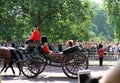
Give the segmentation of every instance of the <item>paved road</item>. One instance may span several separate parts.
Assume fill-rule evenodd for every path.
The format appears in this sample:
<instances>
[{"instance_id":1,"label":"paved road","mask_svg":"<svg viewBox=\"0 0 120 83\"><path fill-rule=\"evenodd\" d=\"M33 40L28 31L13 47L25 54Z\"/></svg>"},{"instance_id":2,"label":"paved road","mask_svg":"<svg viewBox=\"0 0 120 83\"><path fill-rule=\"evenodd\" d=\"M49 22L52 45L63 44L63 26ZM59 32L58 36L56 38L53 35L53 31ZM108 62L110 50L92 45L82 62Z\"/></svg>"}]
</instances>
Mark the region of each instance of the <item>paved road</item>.
<instances>
[{"instance_id":1,"label":"paved road","mask_svg":"<svg viewBox=\"0 0 120 83\"><path fill-rule=\"evenodd\" d=\"M18 76L18 69L16 68L14 68L16 72L16 76L13 75L11 71L11 69L7 69L9 70L5 73L3 73L5 72L1 73L2 77L2 83L78 83L78 79L72 79L67 77L63 72L61 68L62 67L56 67L46 66L46 68L43 73L41 73L38 77L30 79L22 75L20 76ZM90 66L89 69L91 71L91 75L92 77L96 77L104 75L107 70L111 67L113 66L101 66L103 67L97 66ZM0 68L1 70L1 66Z\"/></svg>"}]
</instances>

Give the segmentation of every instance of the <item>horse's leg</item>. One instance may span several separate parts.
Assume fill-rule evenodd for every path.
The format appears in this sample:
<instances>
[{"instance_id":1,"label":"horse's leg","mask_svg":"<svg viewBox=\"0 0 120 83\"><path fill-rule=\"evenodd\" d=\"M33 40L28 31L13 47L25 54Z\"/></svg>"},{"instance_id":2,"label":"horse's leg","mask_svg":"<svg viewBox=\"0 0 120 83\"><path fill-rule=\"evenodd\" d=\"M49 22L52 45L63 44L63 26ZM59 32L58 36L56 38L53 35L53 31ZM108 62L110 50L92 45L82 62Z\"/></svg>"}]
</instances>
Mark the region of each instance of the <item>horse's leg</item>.
<instances>
[{"instance_id":1,"label":"horse's leg","mask_svg":"<svg viewBox=\"0 0 120 83\"><path fill-rule=\"evenodd\" d=\"M21 70L20 66L18 67L19 71L19 75L21 75Z\"/></svg>"},{"instance_id":2,"label":"horse's leg","mask_svg":"<svg viewBox=\"0 0 120 83\"><path fill-rule=\"evenodd\" d=\"M15 62L17 69L18 67L19 73L20 76L21 74L21 67L19 62L17 62L16 64ZM9 68L10 66L13 72L14 75L15 73L15 72L13 68L13 63L15 63L11 61L9 65Z\"/></svg>"},{"instance_id":3,"label":"horse's leg","mask_svg":"<svg viewBox=\"0 0 120 83\"><path fill-rule=\"evenodd\" d=\"M11 69L14 75L15 75L15 72L12 65L10 65L8 66L12 68Z\"/></svg>"},{"instance_id":4,"label":"horse's leg","mask_svg":"<svg viewBox=\"0 0 120 83\"><path fill-rule=\"evenodd\" d=\"M0 72L2 72L7 66L7 64L4 64L3 67Z\"/></svg>"},{"instance_id":5,"label":"horse's leg","mask_svg":"<svg viewBox=\"0 0 120 83\"><path fill-rule=\"evenodd\" d=\"M19 71L19 75L21 75L21 67L20 62L18 62L16 63L16 67L17 67Z\"/></svg>"},{"instance_id":6,"label":"horse's leg","mask_svg":"<svg viewBox=\"0 0 120 83\"><path fill-rule=\"evenodd\" d=\"M21 65L19 59L22 60L23 60L23 56L22 55L19 51L20 50L16 50L12 51L13 56L11 57L13 57L15 61L14 61L16 65L16 66L19 70L19 75L21 75ZM18 56L17 57L17 55L18 55Z\"/></svg>"},{"instance_id":7,"label":"horse's leg","mask_svg":"<svg viewBox=\"0 0 120 83\"><path fill-rule=\"evenodd\" d=\"M13 68L13 63L15 63L11 60L8 66L8 69L10 67L14 75L15 75L15 72ZM6 69L7 69L7 68L6 67Z\"/></svg>"},{"instance_id":8,"label":"horse's leg","mask_svg":"<svg viewBox=\"0 0 120 83\"><path fill-rule=\"evenodd\" d=\"M5 73L10 66L9 65L5 67L7 68L4 70Z\"/></svg>"}]
</instances>

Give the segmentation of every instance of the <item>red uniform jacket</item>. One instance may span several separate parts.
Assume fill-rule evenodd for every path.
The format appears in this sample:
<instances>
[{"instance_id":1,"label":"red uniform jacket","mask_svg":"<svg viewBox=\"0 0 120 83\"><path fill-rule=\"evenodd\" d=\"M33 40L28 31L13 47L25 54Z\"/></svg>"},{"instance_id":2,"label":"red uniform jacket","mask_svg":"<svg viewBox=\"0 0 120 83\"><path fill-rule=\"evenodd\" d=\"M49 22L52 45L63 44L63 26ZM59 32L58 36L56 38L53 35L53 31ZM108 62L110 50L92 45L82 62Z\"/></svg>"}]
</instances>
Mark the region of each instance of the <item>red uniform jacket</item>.
<instances>
[{"instance_id":1,"label":"red uniform jacket","mask_svg":"<svg viewBox=\"0 0 120 83\"><path fill-rule=\"evenodd\" d=\"M44 45L43 44L43 48L44 52L48 54L52 52L53 51L49 50L48 46Z\"/></svg>"},{"instance_id":2,"label":"red uniform jacket","mask_svg":"<svg viewBox=\"0 0 120 83\"><path fill-rule=\"evenodd\" d=\"M104 49L99 49L98 52L99 58L103 58L104 56Z\"/></svg>"},{"instance_id":3,"label":"red uniform jacket","mask_svg":"<svg viewBox=\"0 0 120 83\"><path fill-rule=\"evenodd\" d=\"M37 30L36 30L32 33L32 37L31 35L30 40L37 41L41 40L40 39L40 32Z\"/></svg>"}]
</instances>

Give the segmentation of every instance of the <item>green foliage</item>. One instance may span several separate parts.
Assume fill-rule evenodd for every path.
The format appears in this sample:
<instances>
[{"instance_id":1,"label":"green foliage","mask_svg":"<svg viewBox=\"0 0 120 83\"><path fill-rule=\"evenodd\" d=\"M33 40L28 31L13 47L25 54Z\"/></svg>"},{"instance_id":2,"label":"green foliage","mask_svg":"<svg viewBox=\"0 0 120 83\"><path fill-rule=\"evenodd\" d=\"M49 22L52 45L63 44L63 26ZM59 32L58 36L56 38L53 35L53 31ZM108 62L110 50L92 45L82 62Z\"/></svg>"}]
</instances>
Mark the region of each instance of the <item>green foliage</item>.
<instances>
[{"instance_id":1,"label":"green foliage","mask_svg":"<svg viewBox=\"0 0 120 83\"><path fill-rule=\"evenodd\" d=\"M41 35L47 35L50 42L51 41L63 41L67 39L71 39L78 40L82 41L85 40L87 41L89 38L88 31L89 26L91 23L91 18L92 18L94 14L92 9L91 8L91 3L87 0L1 0L0 3L0 19L1 17L0 24L0 40L3 41L23 40L25 40L30 33L31 35L32 28L36 23L39 27L40 32L41 30Z\"/></svg>"},{"instance_id":2,"label":"green foliage","mask_svg":"<svg viewBox=\"0 0 120 83\"><path fill-rule=\"evenodd\" d=\"M20 3L19 3L20 1L17 2L17 0L16 1L14 0L6 0L8 1L4 0L1 0L0 2L1 6L0 7L0 13L1 11L0 16L1 20L0 21L1 22L0 27L1 31L0 29L0 38L1 38L0 40L5 41L12 41L13 39L13 38L17 40L21 39L23 38L23 34L25 34L25 29L26 31L25 27L26 23L25 24L26 19L25 21L26 18L23 17L23 13L25 12L22 11Z\"/></svg>"},{"instance_id":3,"label":"green foliage","mask_svg":"<svg viewBox=\"0 0 120 83\"><path fill-rule=\"evenodd\" d=\"M93 31L96 36L96 37L91 37L90 36L90 40L95 40L95 39L97 36L97 39L100 38L99 40L103 41L103 40L107 41L105 40L113 41L114 39L114 29L113 25L109 24L107 20L107 13L104 9L103 5L101 5L94 3L93 8L95 10L95 14L96 16L92 19L93 23L90 28L91 28L90 31Z\"/></svg>"},{"instance_id":4,"label":"green foliage","mask_svg":"<svg viewBox=\"0 0 120 83\"><path fill-rule=\"evenodd\" d=\"M108 13L108 19L110 23L114 24L115 29L115 33L116 39L117 37L120 42L120 31L119 33L120 27L120 22L119 24L120 18L120 0L105 0L104 3L105 8Z\"/></svg>"}]
</instances>

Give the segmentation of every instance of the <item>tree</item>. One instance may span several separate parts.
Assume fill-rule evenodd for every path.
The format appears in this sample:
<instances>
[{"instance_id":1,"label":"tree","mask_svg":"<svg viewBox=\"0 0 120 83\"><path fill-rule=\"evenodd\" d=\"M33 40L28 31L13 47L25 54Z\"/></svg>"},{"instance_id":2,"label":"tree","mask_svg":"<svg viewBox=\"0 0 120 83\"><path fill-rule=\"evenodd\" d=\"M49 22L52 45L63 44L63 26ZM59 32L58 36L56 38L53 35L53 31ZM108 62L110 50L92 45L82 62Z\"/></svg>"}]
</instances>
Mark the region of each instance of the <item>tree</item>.
<instances>
[{"instance_id":1,"label":"tree","mask_svg":"<svg viewBox=\"0 0 120 83\"><path fill-rule=\"evenodd\" d=\"M105 40L113 41L115 37L114 36L114 28L112 24L108 23L107 18L107 13L104 8L103 4L100 4L93 2L92 8L93 8L95 15L92 20L93 25L92 23L90 29L91 32L90 35L91 35L90 40L96 40L96 38L97 36L97 39L100 38L99 40L101 41L105 41L103 40L107 41ZM93 35L94 33L94 37L92 37Z\"/></svg>"},{"instance_id":2,"label":"tree","mask_svg":"<svg viewBox=\"0 0 120 83\"><path fill-rule=\"evenodd\" d=\"M37 23L40 27L40 30L43 32L41 33L47 35L53 42L53 38L55 40L59 40L60 38L64 40L68 39L66 38L70 38L79 39L81 36L81 40L85 39L85 35L87 34L87 31L86 31L89 26L92 15L93 15L92 10L90 7L90 2L89 4L88 0L43 0L35 0L31 2L30 1L28 2L32 3L29 8L29 15L31 18L31 20L30 22L35 24L37 21ZM32 20L32 19L36 19L36 21L34 20ZM88 39L87 37L86 40Z\"/></svg>"},{"instance_id":3,"label":"tree","mask_svg":"<svg viewBox=\"0 0 120 83\"><path fill-rule=\"evenodd\" d=\"M119 33L120 27L120 22L119 24L120 18L120 0L104 0L104 5L106 10L108 14L108 19L110 23L114 24L115 29L115 33L116 39L117 37L119 42L120 40L120 31Z\"/></svg>"},{"instance_id":4,"label":"tree","mask_svg":"<svg viewBox=\"0 0 120 83\"><path fill-rule=\"evenodd\" d=\"M0 24L0 30L1 28L0 33L0 40L3 41L3 40L6 41L12 41L14 39L18 39L16 40L23 38L23 36L25 33L26 30L27 32L26 28L24 28L26 24L26 20L27 21L23 14L24 14L23 10L21 8L21 4L18 2L21 0L16 1L18 0L1 0L0 3L1 7L0 5L0 19L1 17Z\"/></svg>"},{"instance_id":5,"label":"tree","mask_svg":"<svg viewBox=\"0 0 120 83\"><path fill-rule=\"evenodd\" d=\"M47 35L51 42L52 41L56 41L60 39L61 39L65 40L70 38L82 40L86 40L90 39L87 37L89 36L87 31L91 22L91 18L93 17L93 13L90 5L91 5L89 1L87 0L6 0L1 0L0 3L1 4L0 9L1 13L0 14L0 18L2 18L0 26L1 32L0 30L1 37L0 35L1 40L11 41L12 39L13 38L18 40L19 39L25 39L29 33L31 33L32 28L35 24L39 25L39 30L40 30L42 35ZM4 33L6 34L3 34Z\"/></svg>"}]
</instances>

